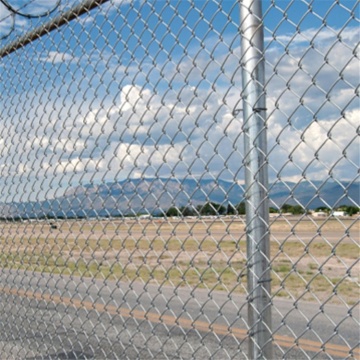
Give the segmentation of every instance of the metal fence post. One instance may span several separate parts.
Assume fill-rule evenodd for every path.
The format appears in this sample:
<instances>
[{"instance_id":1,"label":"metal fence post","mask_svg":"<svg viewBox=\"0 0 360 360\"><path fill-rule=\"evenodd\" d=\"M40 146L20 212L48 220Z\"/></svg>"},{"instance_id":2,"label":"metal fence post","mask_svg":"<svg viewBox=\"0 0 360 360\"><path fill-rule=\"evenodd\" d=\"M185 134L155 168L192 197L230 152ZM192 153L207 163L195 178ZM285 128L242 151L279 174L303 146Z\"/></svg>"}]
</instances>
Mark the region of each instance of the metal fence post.
<instances>
[{"instance_id":1,"label":"metal fence post","mask_svg":"<svg viewBox=\"0 0 360 360\"><path fill-rule=\"evenodd\" d=\"M264 39L262 17L261 0L241 0L240 5L242 65L243 103L244 125L243 123L245 153L244 160L246 172L245 178L246 184L246 216L247 238L247 263L249 334L250 338L249 347L249 358L254 359L272 359L271 315L270 272L269 264L270 252L268 218L268 179L266 153L267 149L266 130L265 120L266 116L264 84L264 66L263 43Z\"/></svg>"}]
</instances>

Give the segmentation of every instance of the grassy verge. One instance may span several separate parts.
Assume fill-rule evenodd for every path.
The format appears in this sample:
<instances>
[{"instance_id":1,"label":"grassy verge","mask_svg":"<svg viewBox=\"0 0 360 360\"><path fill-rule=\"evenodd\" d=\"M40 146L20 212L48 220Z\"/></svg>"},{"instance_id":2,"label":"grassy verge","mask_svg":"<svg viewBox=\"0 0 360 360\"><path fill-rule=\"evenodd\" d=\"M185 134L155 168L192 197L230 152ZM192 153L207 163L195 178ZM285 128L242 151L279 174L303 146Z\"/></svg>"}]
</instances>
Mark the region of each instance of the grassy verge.
<instances>
[{"instance_id":1,"label":"grassy verge","mask_svg":"<svg viewBox=\"0 0 360 360\"><path fill-rule=\"evenodd\" d=\"M139 281L178 286L187 286L241 293L246 293L246 245L244 233L245 229L243 222L169 223L163 220L156 222L63 222L53 231L47 223L6 225L1 229L0 246L0 266L4 268L27 270L48 273L126 281ZM271 230L280 234L271 243L271 256L272 292L275 296L288 298L337 302L342 301L352 304L357 301L360 295L359 288L360 267L357 261L359 254L358 234L359 222L348 220L341 222L333 220L323 223L319 221L285 221L276 221L271 224ZM325 235L335 231L341 235L347 229L352 229L352 235L331 245ZM291 233L296 230L297 238L287 238L286 232ZM319 233L319 228L324 237L312 235ZM306 238L316 240L310 241L301 241ZM279 241L280 236L287 241Z\"/></svg>"},{"instance_id":2,"label":"grassy verge","mask_svg":"<svg viewBox=\"0 0 360 360\"><path fill-rule=\"evenodd\" d=\"M41 248L38 241L37 247L20 251L3 251L0 257L0 266L4 268L27 270L40 272L125 281L139 281L178 286L186 286L242 293L246 293L246 262L244 253L245 243L230 243L216 245L206 241L199 243L192 238L180 245L176 239L163 244L162 240L130 242L125 241L122 245L114 246L109 242L106 248L103 242L83 244L77 243L75 252L73 245L67 245L66 250L47 244ZM360 295L358 284L358 274L355 269L349 269L357 257L358 250L356 244L340 244L334 249L325 244L312 244L304 252L304 244L290 243L282 247L271 244L272 292L276 296L296 299L300 297L306 300L328 300L332 302L345 301L350 305L356 302ZM101 249L101 254L96 253Z\"/></svg>"}]
</instances>

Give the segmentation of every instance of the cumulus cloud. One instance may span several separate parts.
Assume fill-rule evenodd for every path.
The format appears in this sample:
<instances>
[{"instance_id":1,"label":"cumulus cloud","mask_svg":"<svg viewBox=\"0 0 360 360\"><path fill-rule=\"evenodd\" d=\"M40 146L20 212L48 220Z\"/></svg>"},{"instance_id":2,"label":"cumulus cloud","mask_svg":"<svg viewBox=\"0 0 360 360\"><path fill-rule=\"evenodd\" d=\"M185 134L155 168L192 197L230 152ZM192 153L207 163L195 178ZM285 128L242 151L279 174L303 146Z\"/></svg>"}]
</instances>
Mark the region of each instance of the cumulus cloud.
<instances>
[{"instance_id":1,"label":"cumulus cloud","mask_svg":"<svg viewBox=\"0 0 360 360\"><path fill-rule=\"evenodd\" d=\"M50 51L40 58L42 62L56 64L71 62L77 70L58 76L55 82L48 81L23 95L11 99L13 103L22 103L18 108L9 107L2 114L3 121L0 126L0 164L2 194L11 193L13 187L26 181L29 185L21 189L30 196L35 186L41 194L56 194L56 189L91 182L111 181L134 177L171 176L184 177L190 175L195 177L210 176L242 180L244 146L242 128L242 112L234 117L233 109L241 109L241 86L240 47L232 45L232 50L227 52L217 36L202 41L196 40L185 51L182 43L172 51L172 44L164 42L162 52L154 40L149 46L149 53L138 59L135 49L141 53L146 44L136 35L139 46L135 48L132 60L125 60L133 48L116 43L119 58L107 49L103 53L91 52L89 58L82 56L77 58L68 52ZM284 53L282 44L291 41L287 34L278 35L278 43L272 40L266 51L266 69L267 119L270 179L297 180L304 177L311 179L326 179L330 174L338 179L355 179L355 165L359 161L357 129L359 114L355 89L359 79L356 62L351 50L354 43L354 29L342 30L342 38L347 41L343 45L332 30L326 28L316 35L315 29L308 29L292 38L288 53ZM313 49L308 42L315 38Z\"/></svg>"},{"instance_id":2,"label":"cumulus cloud","mask_svg":"<svg viewBox=\"0 0 360 360\"><path fill-rule=\"evenodd\" d=\"M311 43L317 46L331 45L340 40L344 44L350 46L358 41L358 36L356 28L346 28L342 29L341 33L338 37L336 33L339 33L339 29L333 29L327 26L320 28L310 28L302 30L297 29L295 33L281 34L276 36L276 40L278 44L283 44L287 45L290 44L293 46L305 46ZM269 42L273 40L273 36L266 36L265 41Z\"/></svg>"},{"instance_id":3,"label":"cumulus cloud","mask_svg":"<svg viewBox=\"0 0 360 360\"><path fill-rule=\"evenodd\" d=\"M76 61L76 58L72 55L68 53L64 52L50 51L49 52L46 56L44 56L40 59L45 62L55 64L71 62Z\"/></svg>"}]
</instances>

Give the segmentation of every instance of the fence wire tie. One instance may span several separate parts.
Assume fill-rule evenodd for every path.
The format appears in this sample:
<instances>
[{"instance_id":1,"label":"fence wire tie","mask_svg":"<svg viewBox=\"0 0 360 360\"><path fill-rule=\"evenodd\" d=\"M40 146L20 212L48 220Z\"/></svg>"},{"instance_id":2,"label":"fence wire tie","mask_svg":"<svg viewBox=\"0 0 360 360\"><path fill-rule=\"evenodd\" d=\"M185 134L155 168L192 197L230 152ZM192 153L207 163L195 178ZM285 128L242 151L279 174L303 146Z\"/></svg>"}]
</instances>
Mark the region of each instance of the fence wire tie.
<instances>
[{"instance_id":1,"label":"fence wire tie","mask_svg":"<svg viewBox=\"0 0 360 360\"><path fill-rule=\"evenodd\" d=\"M253 111L256 113L258 113L262 111L267 111L267 108L257 107L259 108L253 108ZM236 117L240 112L243 112L243 109L234 109L232 113L232 115Z\"/></svg>"},{"instance_id":2,"label":"fence wire tie","mask_svg":"<svg viewBox=\"0 0 360 360\"><path fill-rule=\"evenodd\" d=\"M268 108L264 108L258 107L260 108L253 108L253 111L256 113L258 113L262 111L266 111L267 109Z\"/></svg>"},{"instance_id":3,"label":"fence wire tie","mask_svg":"<svg viewBox=\"0 0 360 360\"><path fill-rule=\"evenodd\" d=\"M271 278L269 279L258 280L258 284L269 282L273 281L272 280Z\"/></svg>"}]
</instances>

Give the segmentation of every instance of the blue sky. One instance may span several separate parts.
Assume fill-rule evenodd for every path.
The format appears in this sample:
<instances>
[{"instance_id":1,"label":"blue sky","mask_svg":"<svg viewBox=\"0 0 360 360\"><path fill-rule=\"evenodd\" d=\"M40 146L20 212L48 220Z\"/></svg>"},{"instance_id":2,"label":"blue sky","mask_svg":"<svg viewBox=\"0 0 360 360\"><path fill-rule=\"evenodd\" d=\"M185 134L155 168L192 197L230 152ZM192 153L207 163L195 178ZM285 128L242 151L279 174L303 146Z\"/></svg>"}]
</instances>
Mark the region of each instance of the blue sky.
<instances>
[{"instance_id":1,"label":"blue sky","mask_svg":"<svg viewBox=\"0 0 360 360\"><path fill-rule=\"evenodd\" d=\"M232 110L241 107L241 82L239 20L239 5L236 1L112 1L3 59L0 66L2 90L1 104L0 145L1 198L6 201L59 196L67 187L134 177L214 177L243 182L243 159L242 115L232 116ZM356 1L279 1L263 1L265 42L268 140L270 182L278 179L297 182L305 179L325 181L330 178L351 181L357 178L359 159L359 138L357 134L359 111L358 85L359 79L358 49L359 33L359 6ZM17 36L46 19L29 20L15 15L15 29L1 44L9 43ZM37 0L28 7L34 14L52 7L54 3ZM3 35L11 24L5 10L0 8L0 30ZM66 10L70 5L62 1L60 9Z\"/></svg>"}]
</instances>

